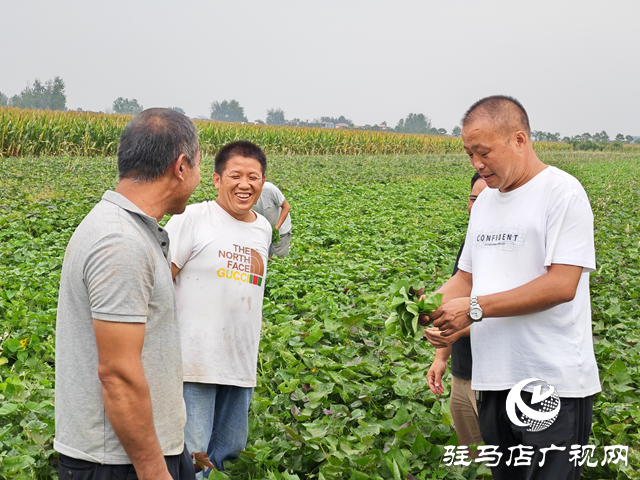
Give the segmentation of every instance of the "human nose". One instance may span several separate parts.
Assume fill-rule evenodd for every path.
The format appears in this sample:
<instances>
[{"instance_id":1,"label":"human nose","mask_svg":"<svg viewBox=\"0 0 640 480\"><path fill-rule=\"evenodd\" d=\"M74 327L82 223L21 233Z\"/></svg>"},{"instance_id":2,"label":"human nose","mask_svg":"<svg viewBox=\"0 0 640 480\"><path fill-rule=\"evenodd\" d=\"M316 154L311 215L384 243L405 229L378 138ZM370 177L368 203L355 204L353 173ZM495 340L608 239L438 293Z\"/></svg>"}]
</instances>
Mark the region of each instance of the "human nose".
<instances>
[{"instance_id":1,"label":"human nose","mask_svg":"<svg viewBox=\"0 0 640 480\"><path fill-rule=\"evenodd\" d=\"M479 172L486 167L481 157L474 155L474 156L470 158L471 163L473 168L478 172Z\"/></svg>"},{"instance_id":2,"label":"human nose","mask_svg":"<svg viewBox=\"0 0 640 480\"><path fill-rule=\"evenodd\" d=\"M249 178L245 176L240 177L239 188L244 188L248 189L251 187Z\"/></svg>"}]
</instances>

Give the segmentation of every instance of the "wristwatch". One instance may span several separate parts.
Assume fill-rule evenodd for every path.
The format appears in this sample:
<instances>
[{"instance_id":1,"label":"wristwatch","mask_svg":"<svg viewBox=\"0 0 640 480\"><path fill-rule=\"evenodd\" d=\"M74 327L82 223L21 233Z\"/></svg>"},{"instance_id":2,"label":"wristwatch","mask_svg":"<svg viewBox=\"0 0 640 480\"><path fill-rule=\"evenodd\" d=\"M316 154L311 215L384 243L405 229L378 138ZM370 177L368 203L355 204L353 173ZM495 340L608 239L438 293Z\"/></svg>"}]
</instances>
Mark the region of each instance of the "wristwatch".
<instances>
[{"instance_id":1,"label":"wristwatch","mask_svg":"<svg viewBox=\"0 0 640 480\"><path fill-rule=\"evenodd\" d=\"M470 296L470 305L469 316L474 322L478 322L482 321L483 317L483 310L479 305L477 300L477 296Z\"/></svg>"}]
</instances>

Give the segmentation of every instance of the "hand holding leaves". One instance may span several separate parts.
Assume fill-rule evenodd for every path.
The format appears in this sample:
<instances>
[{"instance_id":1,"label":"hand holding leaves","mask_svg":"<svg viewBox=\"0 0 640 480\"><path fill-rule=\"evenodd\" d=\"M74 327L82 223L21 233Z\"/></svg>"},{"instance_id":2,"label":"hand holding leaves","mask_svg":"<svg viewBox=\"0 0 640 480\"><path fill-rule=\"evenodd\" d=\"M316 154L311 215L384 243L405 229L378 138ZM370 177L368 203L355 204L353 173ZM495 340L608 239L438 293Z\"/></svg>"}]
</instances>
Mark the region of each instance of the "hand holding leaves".
<instances>
[{"instance_id":1,"label":"hand holding leaves","mask_svg":"<svg viewBox=\"0 0 640 480\"><path fill-rule=\"evenodd\" d=\"M439 307L442 301L442 294L433 293L423 296L424 289L417 290L410 286L408 280L400 280L391 286L390 290L393 297L391 303L391 308L393 311L385 323L385 326L388 334L402 335L417 341L423 337L424 333L419 323L419 316L432 313Z\"/></svg>"},{"instance_id":2,"label":"hand holding leaves","mask_svg":"<svg viewBox=\"0 0 640 480\"><path fill-rule=\"evenodd\" d=\"M213 465L208 457L207 452L195 452L191 453L191 457L194 461L194 466L196 473L201 471L205 471L209 469L214 469L215 471L215 466Z\"/></svg>"},{"instance_id":3,"label":"hand holding leaves","mask_svg":"<svg viewBox=\"0 0 640 480\"><path fill-rule=\"evenodd\" d=\"M280 239L280 234L278 229L273 226L272 229L272 238L271 243L274 244L278 244Z\"/></svg>"}]
</instances>

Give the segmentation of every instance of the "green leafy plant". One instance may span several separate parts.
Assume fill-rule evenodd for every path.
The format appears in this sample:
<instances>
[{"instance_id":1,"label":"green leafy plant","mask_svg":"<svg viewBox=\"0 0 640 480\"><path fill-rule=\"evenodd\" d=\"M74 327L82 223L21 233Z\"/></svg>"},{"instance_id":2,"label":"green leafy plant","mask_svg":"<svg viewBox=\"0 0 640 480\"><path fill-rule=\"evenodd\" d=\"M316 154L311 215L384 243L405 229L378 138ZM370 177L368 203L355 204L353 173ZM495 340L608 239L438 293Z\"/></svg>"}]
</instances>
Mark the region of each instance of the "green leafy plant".
<instances>
[{"instance_id":1,"label":"green leafy plant","mask_svg":"<svg viewBox=\"0 0 640 480\"><path fill-rule=\"evenodd\" d=\"M385 320L390 308L389 286L404 277L432 292L448 278L468 221L466 206L471 169L465 155L268 156L270 177L285 193L295 212L293 245L289 256L268 264L257 385L250 409L249 442L238 460L225 464L225 472L211 470L209 478L342 480L387 479L490 479L490 471L481 465L446 466L441 462L445 445L457 443L446 396L438 397L430 393L425 376L435 351L429 343L386 333ZM115 157L24 157L0 158L0 165L12 173L0 178L0 479L56 479L58 458L52 446L54 431L54 354L57 293L64 251L73 231L105 192L115 187L117 164ZM540 158L573 174L585 187L594 212L597 267L590 278L595 352L603 391L595 396L591 439L601 462L603 445L629 445L629 466L610 464L582 469L582 479L637 479L640 458L640 316L637 306L640 299L640 226L635 212L640 194L639 155L626 153L546 153ZM214 185L204 180L190 202L215 199ZM213 170L213 157L203 157L203 168ZM447 373L442 381L446 389L450 379Z\"/></svg>"},{"instance_id":2,"label":"green leafy plant","mask_svg":"<svg viewBox=\"0 0 640 480\"><path fill-rule=\"evenodd\" d=\"M433 293L424 296L425 288L417 290L409 284L409 280L400 280L392 285L390 290L393 297L391 301L391 308L393 311L385 323L387 333L394 335L402 334L405 337L416 340L420 340L424 335L423 330L419 324L419 316L433 313L441 305L443 294Z\"/></svg>"}]
</instances>

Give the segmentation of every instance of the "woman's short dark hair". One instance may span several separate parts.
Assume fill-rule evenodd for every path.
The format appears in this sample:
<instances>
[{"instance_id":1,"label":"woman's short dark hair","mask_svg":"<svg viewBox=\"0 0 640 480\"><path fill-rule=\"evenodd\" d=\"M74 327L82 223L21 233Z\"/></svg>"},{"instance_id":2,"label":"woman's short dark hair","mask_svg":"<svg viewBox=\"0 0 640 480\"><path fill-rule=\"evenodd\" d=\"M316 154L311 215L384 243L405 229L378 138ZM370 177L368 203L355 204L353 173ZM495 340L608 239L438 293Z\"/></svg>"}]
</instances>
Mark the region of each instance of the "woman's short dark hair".
<instances>
[{"instance_id":1,"label":"woman's short dark hair","mask_svg":"<svg viewBox=\"0 0 640 480\"><path fill-rule=\"evenodd\" d=\"M160 178L181 154L185 154L189 165L194 166L199 147L197 131L192 121L184 115L176 111L166 108L150 108L135 116L126 126L120 138L118 153L118 173L119 179L128 178L138 182L149 182Z\"/></svg>"},{"instance_id":2,"label":"woman's short dark hair","mask_svg":"<svg viewBox=\"0 0 640 480\"><path fill-rule=\"evenodd\" d=\"M226 167L228 160L236 156L255 159L261 164L263 177L266 173L267 165L267 160L266 155L262 149L257 145L248 141L241 140L229 143L222 147L217 153L215 157L215 172L220 175L222 174Z\"/></svg>"}]
</instances>

